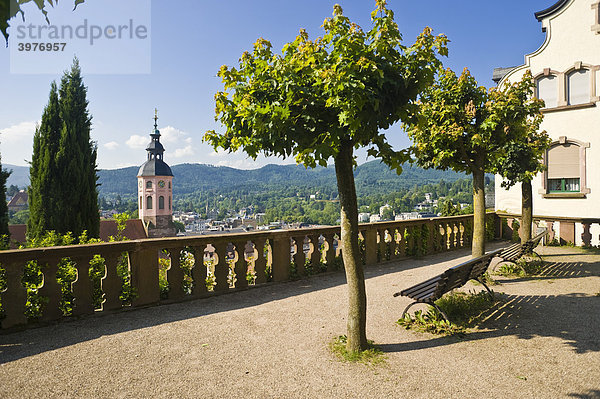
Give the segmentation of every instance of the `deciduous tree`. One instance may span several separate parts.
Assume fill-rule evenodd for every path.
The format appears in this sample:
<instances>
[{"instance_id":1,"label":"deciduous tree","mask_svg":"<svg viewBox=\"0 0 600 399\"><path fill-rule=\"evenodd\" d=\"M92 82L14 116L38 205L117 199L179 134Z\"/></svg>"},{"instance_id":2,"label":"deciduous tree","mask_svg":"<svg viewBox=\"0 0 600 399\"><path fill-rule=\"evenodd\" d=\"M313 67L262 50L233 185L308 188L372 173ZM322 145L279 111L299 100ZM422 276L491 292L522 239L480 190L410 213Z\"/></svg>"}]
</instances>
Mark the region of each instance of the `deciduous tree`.
<instances>
[{"instance_id":1,"label":"deciduous tree","mask_svg":"<svg viewBox=\"0 0 600 399\"><path fill-rule=\"evenodd\" d=\"M459 78L451 69L440 70L435 83L429 87L420 100L420 105L404 126L413 142L412 151L416 157L419 165L427 168L448 169L473 174L473 206L474 210L472 256L477 257L485 253L485 172L498 172L500 160L504 158L504 152L509 144L523 143L529 129L524 122L529 118L534 118L539 111L539 104L529 99L530 75L518 84L489 90L478 84L466 67Z\"/></svg>"},{"instance_id":2,"label":"deciduous tree","mask_svg":"<svg viewBox=\"0 0 600 399\"><path fill-rule=\"evenodd\" d=\"M9 220L7 203L6 198L6 182L11 172L6 171L2 168L1 157L0 155L0 248L5 245L10 234L8 227L8 222Z\"/></svg>"},{"instance_id":3,"label":"deciduous tree","mask_svg":"<svg viewBox=\"0 0 600 399\"><path fill-rule=\"evenodd\" d=\"M543 114L539 111L544 105L543 101L533 97L535 85L531 73L527 71L521 81L503 88L504 92L511 92L515 94L516 107L520 104L528 112L519 114L522 116L505 122L511 131L515 132L513 141L508 142L503 151L501 151L496 170L504 179L500 186L509 188L516 184L521 182L522 199L521 242L525 242L532 237L531 231L533 215L533 205L532 201L533 195L531 182L536 174L544 170L543 156L551 141L546 131L540 131L540 125L543 119Z\"/></svg>"},{"instance_id":4,"label":"deciduous tree","mask_svg":"<svg viewBox=\"0 0 600 399\"><path fill-rule=\"evenodd\" d=\"M400 170L403 159L393 150L382 130L406 116L412 103L432 81L439 64L437 54L447 54L446 37L434 37L428 27L409 48L402 45L400 32L384 0L378 0L372 16L372 27L367 33L344 16L339 5L334 6L333 17L323 21L324 36L311 41L304 30L291 42L284 46L281 54L273 53L271 43L261 38L255 44L252 52L244 52L236 68L223 66L218 73L224 84L224 91L216 93L216 118L227 129L222 133L208 131L203 137L215 147L233 151L241 149L254 159L260 153L284 157L292 156L307 167L326 166L328 161L334 160L341 210L341 244L347 279L349 300L347 349L352 352L366 349L366 298L363 269L359 259L357 202L353 171L355 162L354 149L369 146L369 155L380 158L391 167Z\"/></svg>"}]
</instances>

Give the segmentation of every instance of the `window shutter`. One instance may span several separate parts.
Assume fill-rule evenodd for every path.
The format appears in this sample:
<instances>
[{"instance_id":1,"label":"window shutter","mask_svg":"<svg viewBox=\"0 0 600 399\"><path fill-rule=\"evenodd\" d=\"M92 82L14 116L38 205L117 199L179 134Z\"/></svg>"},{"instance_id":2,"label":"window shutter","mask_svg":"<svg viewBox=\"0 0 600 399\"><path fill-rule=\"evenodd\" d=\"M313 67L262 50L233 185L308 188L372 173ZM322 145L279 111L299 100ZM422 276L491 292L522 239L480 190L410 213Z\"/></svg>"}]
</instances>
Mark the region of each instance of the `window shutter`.
<instances>
[{"instance_id":1,"label":"window shutter","mask_svg":"<svg viewBox=\"0 0 600 399\"><path fill-rule=\"evenodd\" d=\"M537 97L545 101L545 108L552 108L558 106L558 80L556 76L551 75L542 77L537 80Z\"/></svg>"},{"instance_id":2,"label":"window shutter","mask_svg":"<svg viewBox=\"0 0 600 399\"><path fill-rule=\"evenodd\" d=\"M581 104L590 102L590 75L589 70L581 69L573 72L568 75L568 104L570 105Z\"/></svg>"},{"instance_id":3,"label":"window shutter","mask_svg":"<svg viewBox=\"0 0 600 399\"><path fill-rule=\"evenodd\" d=\"M580 178L580 171L579 146L572 144L565 144L563 145L558 145L551 148L548 152L548 179L561 178Z\"/></svg>"}]
</instances>

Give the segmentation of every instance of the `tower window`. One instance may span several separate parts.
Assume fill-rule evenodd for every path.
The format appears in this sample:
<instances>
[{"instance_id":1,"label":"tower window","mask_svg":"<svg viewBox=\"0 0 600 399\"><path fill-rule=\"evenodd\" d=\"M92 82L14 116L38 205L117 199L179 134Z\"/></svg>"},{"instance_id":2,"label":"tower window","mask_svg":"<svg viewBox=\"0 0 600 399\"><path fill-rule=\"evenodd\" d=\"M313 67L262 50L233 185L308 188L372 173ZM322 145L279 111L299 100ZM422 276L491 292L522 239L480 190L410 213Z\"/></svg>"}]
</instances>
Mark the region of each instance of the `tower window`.
<instances>
[{"instance_id":1,"label":"tower window","mask_svg":"<svg viewBox=\"0 0 600 399\"><path fill-rule=\"evenodd\" d=\"M159 209L164 209L164 198L165 197L161 196L159 198Z\"/></svg>"},{"instance_id":2,"label":"tower window","mask_svg":"<svg viewBox=\"0 0 600 399\"><path fill-rule=\"evenodd\" d=\"M141 195L139 198L139 206L140 210L142 209L143 205L143 198Z\"/></svg>"},{"instance_id":3,"label":"tower window","mask_svg":"<svg viewBox=\"0 0 600 399\"><path fill-rule=\"evenodd\" d=\"M152 181L147 181L146 184L146 188L152 188Z\"/></svg>"},{"instance_id":4,"label":"tower window","mask_svg":"<svg viewBox=\"0 0 600 399\"><path fill-rule=\"evenodd\" d=\"M147 207L145 208L149 209L152 209L152 196L148 196L146 202L147 200Z\"/></svg>"},{"instance_id":5,"label":"tower window","mask_svg":"<svg viewBox=\"0 0 600 399\"><path fill-rule=\"evenodd\" d=\"M169 210L171 210L171 198L169 195Z\"/></svg>"}]
</instances>

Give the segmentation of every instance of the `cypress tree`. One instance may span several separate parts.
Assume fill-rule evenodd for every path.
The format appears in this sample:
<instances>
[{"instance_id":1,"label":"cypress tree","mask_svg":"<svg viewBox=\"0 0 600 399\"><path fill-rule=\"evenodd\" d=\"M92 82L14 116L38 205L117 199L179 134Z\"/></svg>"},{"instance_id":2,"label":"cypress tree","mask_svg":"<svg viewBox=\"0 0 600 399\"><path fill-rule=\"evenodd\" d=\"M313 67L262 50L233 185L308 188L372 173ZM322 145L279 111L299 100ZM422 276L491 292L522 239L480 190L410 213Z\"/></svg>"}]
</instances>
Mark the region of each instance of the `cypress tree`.
<instances>
[{"instance_id":1,"label":"cypress tree","mask_svg":"<svg viewBox=\"0 0 600 399\"><path fill-rule=\"evenodd\" d=\"M8 210L6 198L6 181L10 174L11 173L2 169L1 156L0 157L0 249L4 243L3 236L9 237L10 233L8 229Z\"/></svg>"},{"instance_id":2,"label":"cypress tree","mask_svg":"<svg viewBox=\"0 0 600 399\"><path fill-rule=\"evenodd\" d=\"M77 236L81 234L83 230L87 230L90 237L99 237L99 217L96 168L97 146L90 138L91 124L91 117L88 112L87 89L84 85L78 60L76 58L70 70L65 72L62 78L59 93L59 107L62 126L58 152L56 158L57 169L61 177L59 184L62 199L57 203L58 213L61 217L61 227L59 231L63 233L70 231Z\"/></svg>"},{"instance_id":3,"label":"cypress tree","mask_svg":"<svg viewBox=\"0 0 600 399\"><path fill-rule=\"evenodd\" d=\"M44 110L40 125L35 129L32 160L30 164L30 179L29 200L30 218L28 224L28 237L37 238L43 235L45 231L52 230L61 231L61 218L58 212L56 203L61 199L59 186L60 178L56 164L56 155L58 151L62 125L60 118L58 92L56 83L52 81L48 104Z\"/></svg>"},{"instance_id":4,"label":"cypress tree","mask_svg":"<svg viewBox=\"0 0 600 399\"><path fill-rule=\"evenodd\" d=\"M38 237L48 230L54 230L62 234L70 232L77 236L87 229L89 237L99 237L99 219L96 166L97 146L90 138L91 120L87 107L88 103L86 97L87 89L83 84L79 62L75 59L71 69L64 73L58 91L54 82L51 87L50 99L42 117L42 122L36 131L30 173L31 182L30 197L30 220L28 231L29 237Z\"/></svg>"}]
</instances>

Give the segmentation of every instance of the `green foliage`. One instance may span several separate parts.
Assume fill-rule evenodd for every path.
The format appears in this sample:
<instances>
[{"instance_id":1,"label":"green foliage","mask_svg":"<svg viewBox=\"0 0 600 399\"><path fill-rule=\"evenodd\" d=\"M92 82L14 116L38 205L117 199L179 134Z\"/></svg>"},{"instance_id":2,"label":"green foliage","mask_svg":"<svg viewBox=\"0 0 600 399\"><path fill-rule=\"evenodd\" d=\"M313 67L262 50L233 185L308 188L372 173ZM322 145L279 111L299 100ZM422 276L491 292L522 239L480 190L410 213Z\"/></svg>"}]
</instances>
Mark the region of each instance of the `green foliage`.
<instances>
[{"instance_id":1,"label":"green foliage","mask_svg":"<svg viewBox=\"0 0 600 399\"><path fill-rule=\"evenodd\" d=\"M447 199L442 202L441 203L438 208L438 212L443 216L453 216L460 215L461 213L461 209L460 204L455 204L451 199Z\"/></svg>"},{"instance_id":2,"label":"green foliage","mask_svg":"<svg viewBox=\"0 0 600 399\"><path fill-rule=\"evenodd\" d=\"M87 110L86 88L83 84L78 61L75 57L71 70L64 72L59 89L53 81L51 88L48 105L44 109L41 122L35 133L30 173L31 186L29 192L30 218L28 222L28 235L34 238L41 236L45 231L54 230L61 234L71 232L77 237L86 229L91 237L99 237L99 218L96 182L96 144L90 139L91 119Z\"/></svg>"},{"instance_id":3,"label":"green foliage","mask_svg":"<svg viewBox=\"0 0 600 399\"><path fill-rule=\"evenodd\" d=\"M538 275L543 272L544 268L544 263L537 260L519 259L516 264L508 262L503 264L497 269L496 274L508 277L527 277L534 276Z\"/></svg>"},{"instance_id":4,"label":"green foliage","mask_svg":"<svg viewBox=\"0 0 600 399\"><path fill-rule=\"evenodd\" d=\"M8 229L8 224L9 220L7 203L6 198L6 182L11 173L3 169L0 155L0 236L10 236L10 233ZM0 245L2 245L2 242L8 242L8 240L0 240Z\"/></svg>"},{"instance_id":5,"label":"green foliage","mask_svg":"<svg viewBox=\"0 0 600 399\"><path fill-rule=\"evenodd\" d=\"M355 352L349 352L346 348L347 338L344 334L335 338L330 342L329 347L332 352L341 360L345 362L354 362L375 365L385 362L386 358L385 354L378 346L374 345L373 341L368 340L368 347L366 350Z\"/></svg>"},{"instance_id":6,"label":"green foliage","mask_svg":"<svg viewBox=\"0 0 600 399\"><path fill-rule=\"evenodd\" d=\"M16 212L10 217L9 224L27 224L29 220L30 216L30 211L29 209L25 209L20 211Z\"/></svg>"},{"instance_id":7,"label":"green foliage","mask_svg":"<svg viewBox=\"0 0 600 399\"><path fill-rule=\"evenodd\" d=\"M518 220L517 219L513 219L511 226L512 232L511 241L516 242L520 242L520 238L519 233L520 224Z\"/></svg>"},{"instance_id":8,"label":"green foliage","mask_svg":"<svg viewBox=\"0 0 600 399\"><path fill-rule=\"evenodd\" d=\"M8 45L8 29L10 26L9 21L20 13L23 18L25 18L24 12L21 8L22 5L31 2L32 0L6 0L0 2L0 30ZM51 7L58 3L58 0L33 0L35 4L45 17L47 22L50 23L46 6L48 3ZM74 9L80 4L86 0L74 0Z\"/></svg>"},{"instance_id":9,"label":"green foliage","mask_svg":"<svg viewBox=\"0 0 600 399\"><path fill-rule=\"evenodd\" d=\"M435 302L438 307L445 313L451 322L447 322L438 310L430 306L427 312L416 311L413 317L407 313L404 317L398 320L397 323L407 329L411 329L421 332L426 332L438 335L450 335L463 334L471 327L482 321L487 311L493 307L496 303L485 291L474 294L473 293L455 292L447 294Z\"/></svg>"}]
</instances>

